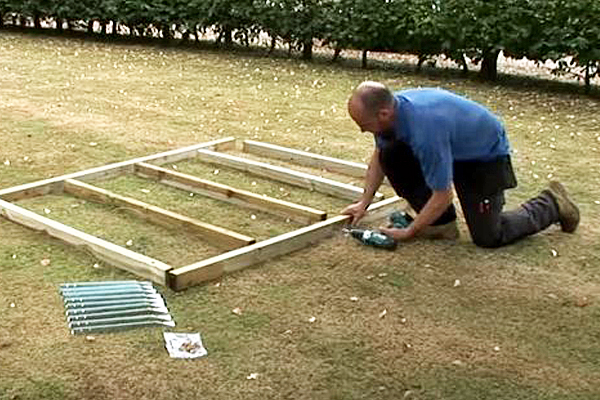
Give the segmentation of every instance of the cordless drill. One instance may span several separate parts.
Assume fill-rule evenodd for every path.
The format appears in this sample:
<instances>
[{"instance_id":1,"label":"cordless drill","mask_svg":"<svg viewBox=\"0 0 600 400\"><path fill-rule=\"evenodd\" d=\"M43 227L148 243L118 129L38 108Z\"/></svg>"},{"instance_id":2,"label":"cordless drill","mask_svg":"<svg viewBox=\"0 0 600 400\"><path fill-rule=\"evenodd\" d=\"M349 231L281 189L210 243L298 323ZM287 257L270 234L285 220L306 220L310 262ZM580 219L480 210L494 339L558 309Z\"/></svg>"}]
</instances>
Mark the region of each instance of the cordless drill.
<instances>
[{"instance_id":1,"label":"cordless drill","mask_svg":"<svg viewBox=\"0 0 600 400\"><path fill-rule=\"evenodd\" d=\"M391 250L393 250L397 247L397 243L393 238L382 232L374 230L357 228L350 228L344 230L365 245ZM394 211L389 217L392 228L405 228L409 226L413 219L410 215L403 211Z\"/></svg>"}]
</instances>

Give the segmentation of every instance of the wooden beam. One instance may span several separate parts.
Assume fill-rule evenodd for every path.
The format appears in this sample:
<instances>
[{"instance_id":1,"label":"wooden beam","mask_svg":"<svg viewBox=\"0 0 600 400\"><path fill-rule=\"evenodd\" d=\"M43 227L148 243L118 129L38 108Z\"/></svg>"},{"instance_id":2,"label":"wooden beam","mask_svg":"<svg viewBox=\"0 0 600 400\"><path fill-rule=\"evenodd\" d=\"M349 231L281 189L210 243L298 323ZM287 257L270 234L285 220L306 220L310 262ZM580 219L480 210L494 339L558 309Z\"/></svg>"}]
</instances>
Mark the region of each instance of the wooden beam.
<instances>
[{"instance_id":1,"label":"wooden beam","mask_svg":"<svg viewBox=\"0 0 600 400\"><path fill-rule=\"evenodd\" d=\"M240 170L271 179L312 190L332 196L341 198L352 201L357 201L363 192L363 189L356 186L351 185L309 174L282 167L221 153L208 150L200 149L197 157L203 161ZM380 193L375 194L375 199L382 199L383 195Z\"/></svg>"},{"instance_id":2,"label":"wooden beam","mask_svg":"<svg viewBox=\"0 0 600 400\"><path fill-rule=\"evenodd\" d=\"M247 153L286 161L305 166L317 168L357 178L365 179L368 164L354 162L303 151L271 144L250 140L244 140L242 143L242 151ZM390 185L386 176L382 184Z\"/></svg>"},{"instance_id":3,"label":"wooden beam","mask_svg":"<svg viewBox=\"0 0 600 400\"><path fill-rule=\"evenodd\" d=\"M151 161L158 164L172 163L186 159L196 157L198 149L209 148L220 150L228 149L234 146L235 139L230 137L173 150L98 167L61 176L4 189L0 190L0 198L9 201L15 201L50 194L60 194L63 190L63 181L67 179L79 179L87 181L110 178L124 174L133 172L134 164Z\"/></svg>"},{"instance_id":4,"label":"wooden beam","mask_svg":"<svg viewBox=\"0 0 600 400\"><path fill-rule=\"evenodd\" d=\"M201 235L207 241L216 246L229 250L249 245L256 242L255 239L229 230L196 220L162 208L131 198L122 196L104 189L97 187L72 179L67 179L64 183L64 191L69 194L101 203L105 203L128 208L140 213L143 217L153 222L160 224L169 228L175 227L190 230Z\"/></svg>"},{"instance_id":5,"label":"wooden beam","mask_svg":"<svg viewBox=\"0 0 600 400\"><path fill-rule=\"evenodd\" d=\"M160 167L145 163L140 163L135 166L136 175L157 180L162 183L173 187L207 196L211 198L277 215L282 217L291 219L304 224L309 224L326 219L326 212L307 207L293 203L246 191L237 189L224 185Z\"/></svg>"},{"instance_id":6,"label":"wooden beam","mask_svg":"<svg viewBox=\"0 0 600 400\"><path fill-rule=\"evenodd\" d=\"M70 244L83 246L90 250L97 258L117 267L159 284L166 285L166 273L173 267L154 259L119 246L75 229L0 199L0 214L9 220L35 230L47 232L51 236L62 240Z\"/></svg>"},{"instance_id":7,"label":"wooden beam","mask_svg":"<svg viewBox=\"0 0 600 400\"><path fill-rule=\"evenodd\" d=\"M257 155L286 161L301 165L322 169L333 172L358 178L365 178L366 173L368 166L363 163L358 163L330 157L271 144L250 140L244 140L242 150L248 153Z\"/></svg>"},{"instance_id":8,"label":"wooden beam","mask_svg":"<svg viewBox=\"0 0 600 400\"><path fill-rule=\"evenodd\" d=\"M169 271L169 283L172 289L181 290L205 281L216 279L225 273L236 271L266 260L289 253L307 246L323 238L331 235L333 231L350 222L350 216L340 215L321 222L239 249L228 252L190 265ZM381 217L382 212L387 212L400 201L398 196L372 204L369 208L369 212L365 217L365 223Z\"/></svg>"}]
</instances>

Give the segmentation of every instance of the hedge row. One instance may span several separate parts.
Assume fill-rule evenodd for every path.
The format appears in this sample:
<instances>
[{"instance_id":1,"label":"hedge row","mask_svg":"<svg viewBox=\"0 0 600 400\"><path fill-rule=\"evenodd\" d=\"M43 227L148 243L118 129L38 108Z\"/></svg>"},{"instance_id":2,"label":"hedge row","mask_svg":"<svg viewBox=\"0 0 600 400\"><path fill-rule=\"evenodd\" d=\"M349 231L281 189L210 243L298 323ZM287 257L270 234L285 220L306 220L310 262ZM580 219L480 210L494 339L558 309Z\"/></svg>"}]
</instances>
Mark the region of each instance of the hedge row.
<instances>
[{"instance_id":1,"label":"hedge row","mask_svg":"<svg viewBox=\"0 0 600 400\"><path fill-rule=\"evenodd\" d=\"M249 45L262 31L270 36L273 49L277 41L285 41L293 49L301 50L304 58L311 59L314 40L323 42L335 49L335 58L344 49L362 50L364 63L368 51L384 51L416 54L421 62L432 56L444 54L467 69L466 57L481 64L481 76L492 80L497 78L497 58L500 51L511 56L541 61L558 60L561 72L580 74L588 90L593 77L600 74L600 0L315 0L155 0L148 2L137 0L24 0L0 0L0 24L30 24L40 29L43 19L55 21L56 28L62 30L64 22L69 27L84 25L91 33L98 24L104 34L107 26L127 27L128 34L143 36L153 34L169 40L176 32L189 39L210 28L218 33L218 42L229 45L236 41Z\"/></svg>"}]
</instances>

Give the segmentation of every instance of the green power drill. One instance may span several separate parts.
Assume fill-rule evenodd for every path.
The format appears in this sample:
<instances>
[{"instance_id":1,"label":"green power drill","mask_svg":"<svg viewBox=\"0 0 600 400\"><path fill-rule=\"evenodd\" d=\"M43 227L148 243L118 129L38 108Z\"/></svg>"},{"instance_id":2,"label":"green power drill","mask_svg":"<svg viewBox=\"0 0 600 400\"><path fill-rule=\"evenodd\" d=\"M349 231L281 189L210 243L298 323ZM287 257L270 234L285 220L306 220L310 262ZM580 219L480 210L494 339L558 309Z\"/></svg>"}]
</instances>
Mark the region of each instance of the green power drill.
<instances>
[{"instance_id":1,"label":"green power drill","mask_svg":"<svg viewBox=\"0 0 600 400\"><path fill-rule=\"evenodd\" d=\"M394 250L397 246L397 242L385 233L368 229L354 228L344 229L344 232L348 233L362 243L371 246L390 250ZM409 226L413 219L410 215L403 211L394 211L389 217L392 228L405 228Z\"/></svg>"}]
</instances>

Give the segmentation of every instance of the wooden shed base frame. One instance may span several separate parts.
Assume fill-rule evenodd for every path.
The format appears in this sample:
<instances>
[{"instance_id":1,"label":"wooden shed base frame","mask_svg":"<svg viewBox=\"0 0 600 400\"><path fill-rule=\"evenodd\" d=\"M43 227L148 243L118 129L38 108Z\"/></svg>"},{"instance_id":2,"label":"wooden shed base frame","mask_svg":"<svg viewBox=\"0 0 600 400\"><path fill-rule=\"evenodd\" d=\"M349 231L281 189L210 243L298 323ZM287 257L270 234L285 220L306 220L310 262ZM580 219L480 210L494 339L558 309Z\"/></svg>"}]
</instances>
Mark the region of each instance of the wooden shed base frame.
<instances>
[{"instance_id":1,"label":"wooden shed base frame","mask_svg":"<svg viewBox=\"0 0 600 400\"><path fill-rule=\"evenodd\" d=\"M221 151L236 148L236 138L224 138L213 141L99 167L58 177L0 190L0 214L9 220L33 229L45 232L70 244L87 247L97 257L107 263L135 274L142 278L179 290L192 286L305 247L330 235L336 230L349 223L350 216L340 215L328 218L326 212L238 189L160 167L160 165L193 158L203 161L232 168L351 201L360 198L362 188L298 171L227 154ZM133 208L148 220L171 227L178 226L194 230L208 242L225 250L222 254L182 267L175 267L73 228L16 205L15 201L51 194L64 193L94 201ZM258 242L254 238L216 226L93 186L90 182L117 177L125 174L132 174L157 181L163 184L242 206L289 218L308 226ZM297 165L310 166L354 177L364 177L367 165L245 139L239 146L243 152L286 161ZM371 204L366 218L367 222L380 218L399 202L398 196L385 200L381 194L377 194L375 203Z\"/></svg>"}]
</instances>

